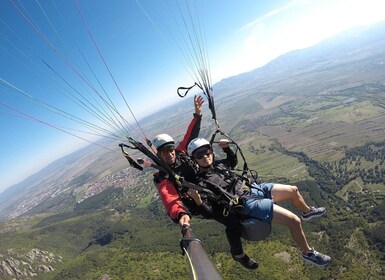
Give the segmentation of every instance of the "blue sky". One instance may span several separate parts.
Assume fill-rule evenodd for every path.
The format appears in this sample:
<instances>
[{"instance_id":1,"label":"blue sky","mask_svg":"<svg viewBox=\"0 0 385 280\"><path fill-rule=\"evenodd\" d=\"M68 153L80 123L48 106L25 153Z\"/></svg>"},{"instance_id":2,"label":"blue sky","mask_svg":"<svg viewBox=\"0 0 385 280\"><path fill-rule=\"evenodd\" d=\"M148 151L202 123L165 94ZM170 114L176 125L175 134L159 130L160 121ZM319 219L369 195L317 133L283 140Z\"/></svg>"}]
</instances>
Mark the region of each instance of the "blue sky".
<instances>
[{"instance_id":1,"label":"blue sky","mask_svg":"<svg viewBox=\"0 0 385 280\"><path fill-rule=\"evenodd\" d=\"M72 121L77 118L94 124L98 127L107 127L96 116L87 112L90 105L83 105L85 101L94 104L108 98L117 106L116 110L131 123L135 123L121 97L122 93L137 119L166 105L180 101L176 94L176 87L192 84L194 79L186 66L186 60L180 50L187 51L182 45L186 35L178 7L184 12L188 3L194 19L199 21L209 61L213 83L227 77L255 69L282 54L291 50L307 47L353 26L370 24L385 19L385 2L378 0L274 0L270 1L240 0L175 1L171 0L78 0L74 1L42 0L28 1L11 0L0 2L0 128L1 132L0 159L1 178L0 191L24 179L56 159L93 140L96 136L78 131L90 131L89 126ZM80 139L61 130L69 132L86 140Z\"/></svg>"}]
</instances>

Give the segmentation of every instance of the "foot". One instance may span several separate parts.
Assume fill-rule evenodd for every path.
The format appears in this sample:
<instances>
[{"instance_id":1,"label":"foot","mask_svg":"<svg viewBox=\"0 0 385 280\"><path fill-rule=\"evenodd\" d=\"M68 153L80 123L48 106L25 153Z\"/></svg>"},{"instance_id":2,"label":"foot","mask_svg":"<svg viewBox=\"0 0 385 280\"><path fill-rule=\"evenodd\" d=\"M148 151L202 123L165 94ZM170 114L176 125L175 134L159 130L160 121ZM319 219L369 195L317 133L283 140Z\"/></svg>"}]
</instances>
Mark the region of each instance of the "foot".
<instances>
[{"instance_id":1,"label":"foot","mask_svg":"<svg viewBox=\"0 0 385 280\"><path fill-rule=\"evenodd\" d=\"M313 248L312 251L308 253L302 253L302 258L305 262L309 262L317 266L323 267L327 265L328 265L331 260L332 259L328 256L316 251Z\"/></svg>"},{"instance_id":2,"label":"foot","mask_svg":"<svg viewBox=\"0 0 385 280\"><path fill-rule=\"evenodd\" d=\"M245 253L243 257L237 257L233 255L232 256L233 259L238 262L246 268L251 269L256 269L258 267L258 263L256 261L249 257L248 257Z\"/></svg>"},{"instance_id":3,"label":"foot","mask_svg":"<svg viewBox=\"0 0 385 280\"><path fill-rule=\"evenodd\" d=\"M314 207L310 207L310 211L307 213L302 213L301 218L302 221L308 221L312 219L312 218L319 217L326 213L326 209L323 207L316 208Z\"/></svg>"}]
</instances>

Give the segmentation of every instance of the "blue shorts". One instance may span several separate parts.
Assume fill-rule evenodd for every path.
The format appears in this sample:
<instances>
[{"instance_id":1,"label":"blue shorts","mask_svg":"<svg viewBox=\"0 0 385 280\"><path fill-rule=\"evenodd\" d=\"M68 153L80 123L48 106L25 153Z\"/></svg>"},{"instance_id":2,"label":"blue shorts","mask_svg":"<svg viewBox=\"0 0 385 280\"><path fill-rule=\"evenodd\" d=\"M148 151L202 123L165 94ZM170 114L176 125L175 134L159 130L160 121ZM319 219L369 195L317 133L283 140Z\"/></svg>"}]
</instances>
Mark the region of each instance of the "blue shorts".
<instances>
[{"instance_id":1,"label":"blue shorts","mask_svg":"<svg viewBox=\"0 0 385 280\"><path fill-rule=\"evenodd\" d=\"M244 204L245 214L252 218L256 218L266 222L271 222L273 217L273 203L272 199L271 192L273 185L273 183L265 183L259 184L253 183L251 190L250 188L251 193L247 196Z\"/></svg>"}]
</instances>

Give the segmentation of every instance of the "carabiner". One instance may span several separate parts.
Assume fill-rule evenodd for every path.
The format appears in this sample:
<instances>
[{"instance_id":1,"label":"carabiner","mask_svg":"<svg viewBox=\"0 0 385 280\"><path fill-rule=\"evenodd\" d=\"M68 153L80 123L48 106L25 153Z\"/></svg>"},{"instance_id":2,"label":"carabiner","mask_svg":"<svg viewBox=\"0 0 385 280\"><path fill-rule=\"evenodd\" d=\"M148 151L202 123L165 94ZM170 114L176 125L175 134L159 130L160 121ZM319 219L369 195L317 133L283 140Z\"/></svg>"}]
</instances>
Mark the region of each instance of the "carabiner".
<instances>
[{"instance_id":1,"label":"carabiner","mask_svg":"<svg viewBox=\"0 0 385 280\"><path fill-rule=\"evenodd\" d=\"M225 208L223 210L223 216L226 217L229 215L229 209Z\"/></svg>"}]
</instances>

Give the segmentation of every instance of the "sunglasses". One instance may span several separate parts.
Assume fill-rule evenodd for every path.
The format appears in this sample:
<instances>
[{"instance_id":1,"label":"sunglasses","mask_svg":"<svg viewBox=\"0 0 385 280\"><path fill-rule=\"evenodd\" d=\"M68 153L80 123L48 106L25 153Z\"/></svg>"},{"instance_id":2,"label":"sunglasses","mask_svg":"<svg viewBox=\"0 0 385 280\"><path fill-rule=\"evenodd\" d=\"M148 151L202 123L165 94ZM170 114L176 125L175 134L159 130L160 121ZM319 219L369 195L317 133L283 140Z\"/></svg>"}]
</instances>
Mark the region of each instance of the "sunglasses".
<instances>
[{"instance_id":1,"label":"sunglasses","mask_svg":"<svg viewBox=\"0 0 385 280\"><path fill-rule=\"evenodd\" d=\"M206 149L198 151L194 154L194 158L198 159L199 160L203 158L204 156L208 156L212 154L212 150L210 149Z\"/></svg>"},{"instance_id":2,"label":"sunglasses","mask_svg":"<svg viewBox=\"0 0 385 280\"><path fill-rule=\"evenodd\" d=\"M165 156L169 153L171 153L175 151L175 148L173 147L171 147L167 149L163 149L160 151L161 155Z\"/></svg>"}]
</instances>

